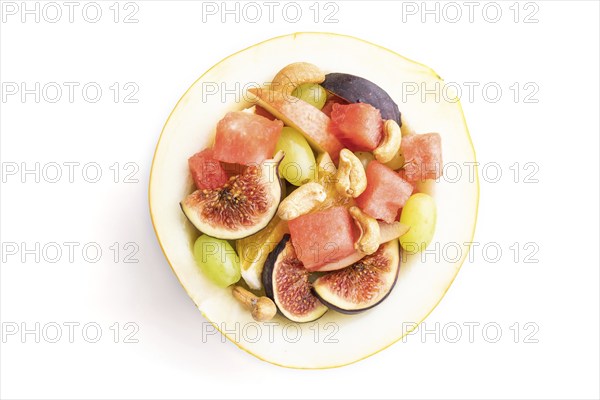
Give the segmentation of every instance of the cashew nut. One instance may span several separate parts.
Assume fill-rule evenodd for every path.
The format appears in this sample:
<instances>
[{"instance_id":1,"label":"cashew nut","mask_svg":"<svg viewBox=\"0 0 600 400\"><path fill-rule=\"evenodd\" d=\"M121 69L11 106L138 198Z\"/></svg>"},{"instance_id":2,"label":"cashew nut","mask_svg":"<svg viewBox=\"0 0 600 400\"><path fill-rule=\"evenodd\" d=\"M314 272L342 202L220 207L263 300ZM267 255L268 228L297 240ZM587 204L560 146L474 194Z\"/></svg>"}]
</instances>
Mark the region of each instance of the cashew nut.
<instances>
[{"instance_id":1,"label":"cashew nut","mask_svg":"<svg viewBox=\"0 0 600 400\"><path fill-rule=\"evenodd\" d=\"M258 297L254 295L254 294L239 286L234 286L232 290L233 296L248 308L250 309L253 319L259 322L269 321L274 317L277 312L277 308L274 302L266 296Z\"/></svg>"},{"instance_id":2,"label":"cashew nut","mask_svg":"<svg viewBox=\"0 0 600 400\"><path fill-rule=\"evenodd\" d=\"M310 182L301 186L295 190L280 203L277 213L282 220L289 220L294 219L311 211L319 204L326 200L326 191L321 184L314 182Z\"/></svg>"},{"instance_id":3,"label":"cashew nut","mask_svg":"<svg viewBox=\"0 0 600 400\"><path fill-rule=\"evenodd\" d=\"M360 235L358 239L355 243L355 249L362 253L369 255L376 252L380 244L381 236L380 227L377 221L363 212L357 206L351 206L349 211L360 231Z\"/></svg>"},{"instance_id":4,"label":"cashew nut","mask_svg":"<svg viewBox=\"0 0 600 400\"><path fill-rule=\"evenodd\" d=\"M325 79L324 73L316 66L312 64L304 62L297 62L288 65L278 72L271 82L272 89L276 90L289 95L298 86L304 83L322 83Z\"/></svg>"},{"instance_id":5,"label":"cashew nut","mask_svg":"<svg viewBox=\"0 0 600 400\"><path fill-rule=\"evenodd\" d=\"M358 157L348 149L344 149L340 151L339 158L339 163L336 178L337 180L336 187L339 192L347 196L356 198L363 193L367 186L367 181L365 169L362 163Z\"/></svg>"},{"instance_id":6,"label":"cashew nut","mask_svg":"<svg viewBox=\"0 0 600 400\"><path fill-rule=\"evenodd\" d=\"M402 136L400 126L393 120L386 120L384 124L384 137L380 145L372 152L377 160L382 163L386 163L392 160L400 150Z\"/></svg>"}]
</instances>

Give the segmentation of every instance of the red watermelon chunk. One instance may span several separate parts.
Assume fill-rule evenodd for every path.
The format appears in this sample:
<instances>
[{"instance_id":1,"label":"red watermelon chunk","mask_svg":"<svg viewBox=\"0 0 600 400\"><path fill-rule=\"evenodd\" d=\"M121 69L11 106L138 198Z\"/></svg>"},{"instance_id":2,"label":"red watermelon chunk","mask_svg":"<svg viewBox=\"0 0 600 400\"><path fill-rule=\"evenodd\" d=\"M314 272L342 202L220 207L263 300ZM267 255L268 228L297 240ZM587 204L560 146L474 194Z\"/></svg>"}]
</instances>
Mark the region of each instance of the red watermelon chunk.
<instances>
[{"instance_id":1,"label":"red watermelon chunk","mask_svg":"<svg viewBox=\"0 0 600 400\"><path fill-rule=\"evenodd\" d=\"M390 223L394 222L398 214L398 210L403 207L413 191L413 186L402 178L399 174L377 161L371 161L368 165L366 170L367 182L367 188L356 200L357 205L361 208L362 211L374 218Z\"/></svg>"},{"instance_id":2,"label":"red watermelon chunk","mask_svg":"<svg viewBox=\"0 0 600 400\"><path fill-rule=\"evenodd\" d=\"M404 169L400 169L396 171L400 177L410 184L412 186L413 190L412 194L416 193L417 191L417 182L415 181L410 180L407 176L406 172Z\"/></svg>"},{"instance_id":3,"label":"red watermelon chunk","mask_svg":"<svg viewBox=\"0 0 600 400\"><path fill-rule=\"evenodd\" d=\"M332 131L351 151L371 151L378 147L383 135L383 123L380 111L369 104L363 103L356 103L344 105L333 103L331 112Z\"/></svg>"},{"instance_id":4,"label":"red watermelon chunk","mask_svg":"<svg viewBox=\"0 0 600 400\"><path fill-rule=\"evenodd\" d=\"M401 146L401 150L405 160L405 168L406 177L411 181L420 181L428 179L438 179L442 174L442 162L441 139L439 133L430 133L426 134L419 134L403 137Z\"/></svg>"},{"instance_id":5,"label":"red watermelon chunk","mask_svg":"<svg viewBox=\"0 0 600 400\"><path fill-rule=\"evenodd\" d=\"M214 157L218 160L229 163L234 163L246 165L254 164L258 164L274 155L276 145L283 127L283 123L278 120L272 121L260 115L237 111L227 113L223 119L218 122L214 148Z\"/></svg>"},{"instance_id":6,"label":"red watermelon chunk","mask_svg":"<svg viewBox=\"0 0 600 400\"><path fill-rule=\"evenodd\" d=\"M341 206L331 208L326 210L303 215L288 222L292 243L299 259L300 259L308 270L315 270L322 266L339 260L355 252L354 244L356 237L354 222L346 207Z\"/></svg>"},{"instance_id":7,"label":"red watermelon chunk","mask_svg":"<svg viewBox=\"0 0 600 400\"><path fill-rule=\"evenodd\" d=\"M339 104L344 105L349 103L345 100L335 95L330 94L328 97L326 102L321 110L324 113L329 117L331 117L331 113L333 109L333 105L335 104Z\"/></svg>"},{"instance_id":8,"label":"red watermelon chunk","mask_svg":"<svg viewBox=\"0 0 600 400\"><path fill-rule=\"evenodd\" d=\"M194 182L197 189L214 189L220 187L228 181L228 177L226 172L219 161L215 160L213 156L213 150L209 148L197 153L188 159L188 166Z\"/></svg>"}]
</instances>

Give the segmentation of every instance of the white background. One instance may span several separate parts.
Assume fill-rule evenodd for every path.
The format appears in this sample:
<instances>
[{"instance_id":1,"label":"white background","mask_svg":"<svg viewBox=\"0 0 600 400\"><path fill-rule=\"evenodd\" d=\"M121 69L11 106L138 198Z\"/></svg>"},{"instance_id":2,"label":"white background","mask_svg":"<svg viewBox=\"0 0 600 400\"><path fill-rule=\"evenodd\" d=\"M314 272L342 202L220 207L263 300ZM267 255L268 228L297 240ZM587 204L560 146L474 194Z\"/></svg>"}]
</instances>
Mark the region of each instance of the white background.
<instances>
[{"instance_id":1,"label":"white background","mask_svg":"<svg viewBox=\"0 0 600 400\"><path fill-rule=\"evenodd\" d=\"M6 254L1 269L1 320L4 327L63 324L63 338L55 344L31 335L2 335L0 389L1 398L355 398L484 398L599 398L598 136L599 10L598 2L537 2L536 23L522 23L532 9L519 4L519 22L515 24L513 2L498 2L503 14L499 23L486 22L480 4L469 23L468 8L459 1L463 16L459 22L435 21L435 16L406 15L400 2L338 2L337 23L313 22L312 2L300 2L303 13L299 23L287 22L277 7L272 24L266 14L259 23L220 21L220 15L208 16L204 23L201 2L136 1L138 23L121 23L126 11L121 8L120 23L113 23L112 1L100 3L104 14L98 23L88 23L81 17L82 1L70 24L65 5L61 22L51 23L6 14L0 29L0 81L21 83L78 82L73 104L68 101L66 90L58 103L13 95L1 101L1 157L5 173L12 163L99 163L104 174L98 183L86 183L78 168L71 184L65 175L59 183L35 182L35 176L6 175L1 190L1 241L5 243L79 242L72 264L65 253L57 264ZM147 184L154 147L166 118L182 94L204 71L229 54L271 37L297 31L331 31L353 35L377 43L434 68L447 82L498 82L504 93L496 104L485 100L479 87L472 102L463 95L462 103L480 163L499 163L503 176L496 184L483 176L476 242L496 242L504 253L493 263L477 247L442 302L425 322L427 330L456 323L464 328L458 344L417 334L368 359L340 369L317 371L286 370L260 361L215 336L202 343L201 330L205 321L183 290L161 253L152 229L147 206ZM137 183L112 182L114 162L138 164ZM109 85L136 83L138 103L115 103ZM514 170L508 168L515 163L536 163L538 183L525 183L522 173L515 184ZM116 263L110 245L136 242L138 263L123 263L123 248ZM101 100L92 104L81 97L81 85L96 81L103 89ZM80 247L93 241L104 249L99 263L82 260ZM511 85L537 84L536 103L526 103L524 90L515 101ZM97 343L87 343L80 330L88 322L98 323L104 334ZM481 325L492 322L502 328L502 337L494 344L481 332ZM127 321L137 324L136 343L123 343ZM537 244L536 264L525 262L527 242ZM73 343L69 343L65 322L78 322ZM470 344L465 322L480 323ZM120 336L114 344L114 322L120 323ZM536 325L539 329L528 341L524 338ZM521 250L517 256L510 248L516 241ZM454 18L454 10L446 9L448 18Z\"/></svg>"}]
</instances>

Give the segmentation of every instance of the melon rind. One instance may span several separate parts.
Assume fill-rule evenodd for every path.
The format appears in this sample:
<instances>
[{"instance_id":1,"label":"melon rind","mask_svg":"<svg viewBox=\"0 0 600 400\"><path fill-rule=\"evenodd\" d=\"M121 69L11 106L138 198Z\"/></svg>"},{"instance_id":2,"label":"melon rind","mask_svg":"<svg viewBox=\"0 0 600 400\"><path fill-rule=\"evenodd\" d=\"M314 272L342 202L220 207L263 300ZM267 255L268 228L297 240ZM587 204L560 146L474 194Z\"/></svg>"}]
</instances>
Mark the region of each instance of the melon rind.
<instances>
[{"instance_id":1,"label":"melon rind","mask_svg":"<svg viewBox=\"0 0 600 400\"><path fill-rule=\"evenodd\" d=\"M438 132L442 137L444 163L476 163L475 153L459 101L436 100L434 96L412 96L402 99L404 81L432 87L444 82L433 70L384 48L356 38L328 33L297 33L271 39L241 51L221 61L199 78L182 97L166 122L156 148L150 178L149 193L150 213L160 245L171 267L184 288L208 321L242 349L265 361L285 367L317 369L343 366L370 356L398 341L410 331L405 327L422 322L441 300L467 257L469 246L464 247L460 259L436 262L434 255L422 259L420 254L409 256L403 262L395 288L382 304L362 314L349 316L330 311L315 323L297 324L297 341L289 340L291 322L278 315L269 326L254 321L249 312L236 301L228 288L219 288L204 276L194 262L192 246L197 234L179 208L179 202L192 191L192 182L187 167L187 159L194 152L210 145L214 137L216 124L228 111L245 109L251 104L242 97L244 83L267 83L285 65L301 60L315 64L326 72L345 72L364 77L383 87L398 104L401 112L417 133ZM436 184L432 194L436 201L438 216L436 233L433 239L441 248L448 243L464 244L472 241L476 222L479 197L477 168L473 177L465 176L457 182L442 180ZM240 87L240 102L235 103L235 96L228 96L229 102L221 102L221 93L209 96L204 88L214 88L215 83L227 88ZM236 328L251 325L261 327L261 339L231 334ZM323 340L334 331L335 342Z\"/></svg>"}]
</instances>

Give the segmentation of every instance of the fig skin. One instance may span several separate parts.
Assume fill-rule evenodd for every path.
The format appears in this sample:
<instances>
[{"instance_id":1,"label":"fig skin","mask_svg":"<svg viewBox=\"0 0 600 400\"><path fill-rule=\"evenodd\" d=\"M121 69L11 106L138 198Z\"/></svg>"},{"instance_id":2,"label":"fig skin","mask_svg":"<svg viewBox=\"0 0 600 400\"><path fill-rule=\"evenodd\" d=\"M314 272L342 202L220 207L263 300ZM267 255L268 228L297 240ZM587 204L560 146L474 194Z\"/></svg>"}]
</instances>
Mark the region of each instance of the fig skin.
<instances>
[{"instance_id":1,"label":"fig skin","mask_svg":"<svg viewBox=\"0 0 600 400\"><path fill-rule=\"evenodd\" d=\"M326 90L350 103L367 103L378 109L381 113L383 120L391 119L395 121L401 126L401 114L397 105L386 91L374 83L362 77L344 73L329 73L321 84Z\"/></svg>"},{"instance_id":2,"label":"fig skin","mask_svg":"<svg viewBox=\"0 0 600 400\"><path fill-rule=\"evenodd\" d=\"M357 314L371 309L382 303L390 294L394 288L398 278L401 261L399 244L397 240L393 240L380 246L392 246L392 249L384 248L383 252L388 253L389 251L392 255L391 259L388 260L389 268L395 269L392 281L384 295L380 299L373 303L361 308L346 308L330 300L325 299L326 295L329 295L335 298L335 294L333 294L325 288L324 288L322 293L319 293L319 279L320 279L337 274L343 273L345 269L330 272L315 281L313 285L313 292L320 301L329 308L340 313L352 315L353 314ZM353 268L357 263L361 263L366 258L373 257L371 256L366 256L366 257L346 268ZM395 260L395 255L391 252L398 252ZM376 252L373 256L376 256Z\"/></svg>"},{"instance_id":3,"label":"fig skin","mask_svg":"<svg viewBox=\"0 0 600 400\"><path fill-rule=\"evenodd\" d=\"M276 261L279 255L284 249L287 243L290 239L290 235L285 233L282 239L268 256L265 262L262 273L262 281L266 296L273 300L274 298L272 276L274 269Z\"/></svg>"},{"instance_id":4,"label":"fig skin","mask_svg":"<svg viewBox=\"0 0 600 400\"><path fill-rule=\"evenodd\" d=\"M281 252L285 251L287 245L290 240L290 234L285 234L282 239L275 248L268 256L262 272L262 281L266 296L272 300L277 306L279 312L291 321L301 323L312 322L322 317L327 312L328 308L319 301L318 297L315 296L316 303L314 308L307 313L307 315L296 316L283 308L275 294L275 289L273 284L274 278L274 273L276 272L277 262ZM313 297L314 293L311 287L310 293ZM293 248L290 242L290 248L293 252Z\"/></svg>"}]
</instances>

